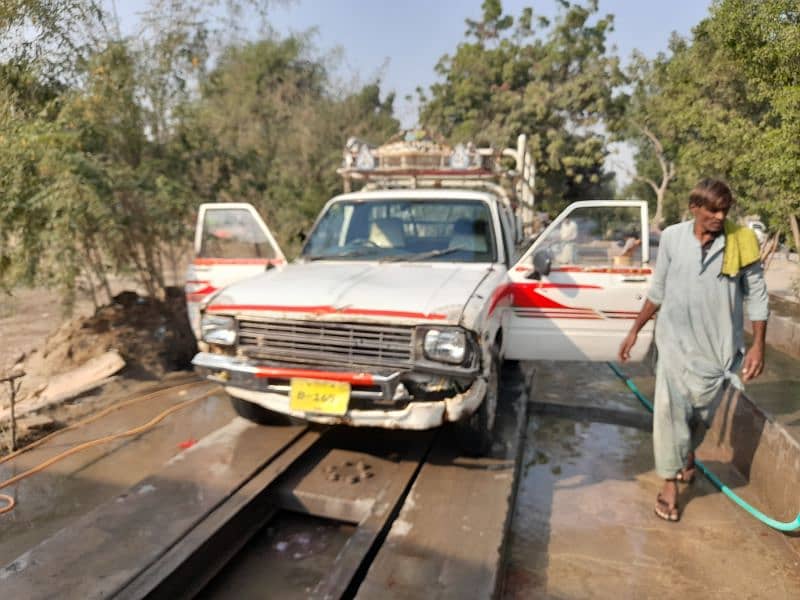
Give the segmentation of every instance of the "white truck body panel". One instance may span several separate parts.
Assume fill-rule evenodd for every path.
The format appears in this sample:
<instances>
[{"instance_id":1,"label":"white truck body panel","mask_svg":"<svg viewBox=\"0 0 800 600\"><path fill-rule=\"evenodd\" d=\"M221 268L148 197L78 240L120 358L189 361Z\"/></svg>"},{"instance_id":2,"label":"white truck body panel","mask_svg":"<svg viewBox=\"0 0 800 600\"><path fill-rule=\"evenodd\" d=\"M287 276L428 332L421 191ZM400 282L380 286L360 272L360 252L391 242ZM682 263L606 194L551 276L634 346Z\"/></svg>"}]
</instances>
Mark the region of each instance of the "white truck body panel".
<instances>
[{"instance_id":1,"label":"white truck body panel","mask_svg":"<svg viewBox=\"0 0 800 600\"><path fill-rule=\"evenodd\" d=\"M348 319L370 318L399 319L410 321L428 320L455 325L459 323L465 304L492 265L478 264L465 264L346 262L321 261L287 265L231 285L215 298L208 307L209 311L229 314L298 313L320 317L339 315Z\"/></svg>"}]
</instances>

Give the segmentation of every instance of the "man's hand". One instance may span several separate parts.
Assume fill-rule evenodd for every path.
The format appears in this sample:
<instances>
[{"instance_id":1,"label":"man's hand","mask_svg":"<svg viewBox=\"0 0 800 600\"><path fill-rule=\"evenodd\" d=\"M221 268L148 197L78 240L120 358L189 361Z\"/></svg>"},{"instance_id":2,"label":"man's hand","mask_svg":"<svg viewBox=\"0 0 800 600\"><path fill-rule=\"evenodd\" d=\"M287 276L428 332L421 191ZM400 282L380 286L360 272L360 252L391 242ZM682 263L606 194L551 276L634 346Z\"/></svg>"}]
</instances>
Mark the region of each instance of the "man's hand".
<instances>
[{"instance_id":1,"label":"man's hand","mask_svg":"<svg viewBox=\"0 0 800 600\"><path fill-rule=\"evenodd\" d=\"M637 340L638 333L644 325L648 321L653 317L658 310L660 306L647 299L646 299L629 332L621 344L618 353L618 359L624 363L630 358L630 352Z\"/></svg>"},{"instance_id":2,"label":"man's hand","mask_svg":"<svg viewBox=\"0 0 800 600\"><path fill-rule=\"evenodd\" d=\"M752 321L753 333L753 344L745 355L742 367L742 381L745 382L756 378L762 373L764 366L764 353L767 321Z\"/></svg>"},{"instance_id":3,"label":"man's hand","mask_svg":"<svg viewBox=\"0 0 800 600\"><path fill-rule=\"evenodd\" d=\"M630 352L637 340L638 332L632 329L625 338L621 344L618 353L618 357L619 361L623 363L627 361L630 357Z\"/></svg>"},{"instance_id":4,"label":"man's hand","mask_svg":"<svg viewBox=\"0 0 800 600\"><path fill-rule=\"evenodd\" d=\"M756 378L762 373L764 366L764 351L762 346L754 345L749 349L744 358L742 370L742 380L745 382Z\"/></svg>"}]
</instances>

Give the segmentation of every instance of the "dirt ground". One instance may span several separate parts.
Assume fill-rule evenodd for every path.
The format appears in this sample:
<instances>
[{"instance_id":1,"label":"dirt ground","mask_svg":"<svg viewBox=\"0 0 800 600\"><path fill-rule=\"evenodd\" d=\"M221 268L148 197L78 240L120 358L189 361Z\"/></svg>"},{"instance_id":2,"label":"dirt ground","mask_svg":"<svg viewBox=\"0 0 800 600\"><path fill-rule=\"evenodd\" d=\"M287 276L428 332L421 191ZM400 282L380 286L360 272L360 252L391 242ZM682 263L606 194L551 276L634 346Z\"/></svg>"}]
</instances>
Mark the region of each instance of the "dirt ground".
<instances>
[{"instance_id":1,"label":"dirt ground","mask_svg":"<svg viewBox=\"0 0 800 600\"><path fill-rule=\"evenodd\" d=\"M169 288L165 301L147 299L130 290L121 292L109 303L95 310L94 305L86 299L79 300L71 317L63 317L59 295L54 291L42 289L18 289L10 296L0 297L0 377L10 372L15 366L25 372L16 395L16 408L21 409L41 395L53 376L72 372L88 361L114 350L125 360L125 366L101 387L30 416L21 418L18 427L18 445L32 441L41 435L113 402L119 397L153 385L173 373L188 369L196 347L187 319L182 287ZM0 456L10 445L9 424L0 422ZM9 405L10 389L8 382L0 385L0 411Z\"/></svg>"}]
</instances>

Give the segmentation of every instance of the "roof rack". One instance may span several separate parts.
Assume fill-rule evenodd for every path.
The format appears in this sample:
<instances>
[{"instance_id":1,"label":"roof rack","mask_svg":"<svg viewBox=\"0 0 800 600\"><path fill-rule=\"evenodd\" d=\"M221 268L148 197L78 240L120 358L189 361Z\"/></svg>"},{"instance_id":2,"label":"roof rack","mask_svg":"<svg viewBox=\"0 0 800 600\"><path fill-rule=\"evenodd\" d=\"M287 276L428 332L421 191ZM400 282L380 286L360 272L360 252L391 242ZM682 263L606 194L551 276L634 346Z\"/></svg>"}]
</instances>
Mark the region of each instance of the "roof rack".
<instances>
[{"instance_id":1,"label":"roof rack","mask_svg":"<svg viewBox=\"0 0 800 600\"><path fill-rule=\"evenodd\" d=\"M402 131L382 145L377 147L353 137L347 140L344 152L344 165L336 171L343 177L344 192L351 192L354 182L363 183L364 189L390 189L441 188L482 189L492 192L510 204L518 214L526 229L533 226L533 218L535 169L527 149L526 135L518 136L517 147L500 150L489 147L479 148L472 143L458 144L453 147L423 131ZM504 166L502 158L514 159L514 166L511 170Z\"/></svg>"}]
</instances>

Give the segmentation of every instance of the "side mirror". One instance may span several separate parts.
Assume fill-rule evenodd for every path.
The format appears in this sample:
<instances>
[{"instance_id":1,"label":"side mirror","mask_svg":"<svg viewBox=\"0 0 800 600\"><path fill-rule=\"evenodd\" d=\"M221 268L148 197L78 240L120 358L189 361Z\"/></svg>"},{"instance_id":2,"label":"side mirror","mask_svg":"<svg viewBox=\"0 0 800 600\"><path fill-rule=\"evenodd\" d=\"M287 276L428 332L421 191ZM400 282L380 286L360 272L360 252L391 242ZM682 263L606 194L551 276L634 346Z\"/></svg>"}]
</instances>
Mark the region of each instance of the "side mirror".
<instances>
[{"instance_id":1,"label":"side mirror","mask_svg":"<svg viewBox=\"0 0 800 600\"><path fill-rule=\"evenodd\" d=\"M306 241L307 237L306 233L302 231L301 231L297 233L297 239L302 243L304 243Z\"/></svg>"},{"instance_id":2,"label":"side mirror","mask_svg":"<svg viewBox=\"0 0 800 600\"><path fill-rule=\"evenodd\" d=\"M552 258L548 249L540 249L535 252L533 256L533 263L534 271L527 277L533 279L539 279L543 276L549 275L551 270Z\"/></svg>"}]
</instances>

